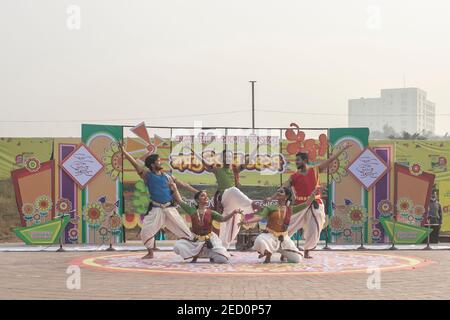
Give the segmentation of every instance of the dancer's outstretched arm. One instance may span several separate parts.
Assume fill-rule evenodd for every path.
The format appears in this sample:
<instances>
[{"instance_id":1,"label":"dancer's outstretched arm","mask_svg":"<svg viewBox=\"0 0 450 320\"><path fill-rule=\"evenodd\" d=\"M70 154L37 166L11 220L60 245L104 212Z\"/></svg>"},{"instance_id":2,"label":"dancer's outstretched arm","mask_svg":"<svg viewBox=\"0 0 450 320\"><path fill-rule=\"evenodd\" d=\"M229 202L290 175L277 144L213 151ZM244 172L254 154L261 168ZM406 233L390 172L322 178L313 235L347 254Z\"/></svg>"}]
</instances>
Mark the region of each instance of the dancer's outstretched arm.
<instances>
[{"instance_id":1,"label":"dancer's outstretched arm","mask_svg":"<svg viewBox=\"0 0 450 320\"><path fill-rule=\"evenodd\" d=\"M195 194L196 193L200 190L198 190L196 189L189 184L180 180L175 178L176 177L171 176L171 179L175 182L177 186L189 191Z\"/></svg>"},{"instance_id":2,"label":"dancer's outstretched arm","mask_svg":"<svg viewBox=\"0 0 450 320\"><path fill-rule=\"evenodd\" d=\"M181 205L184 202L180 194L176 184L173 179L169 179L168 181L168 185L170 189L171 189L173 193L172 195L175 202Z\"/></svg>"},{"instance_id":3,"label":"dancer's outstretched arm","mask_svg":"<svg viewBox=\"0 0 450 320\"><path fill-rule=\"evenodd\" d=\"M191 216L195 214L196 213L196 209L195 208L188 205L181 197L175 184L174 184L170 187L174 188L174 197L177 202L186 213ZM225 217L215 211L212 211L212 218L217 221L221 222L225 222L232 218L235 214L239 213L242 211L239 209L235 209L232 213Z\"/></svg>"},{"instance_id":4,"label":"dancer's outstretched arm","mask_svg":"<svg viewBox=\"0 0 450 320\"><path fill-rule=\"evenodd\" d=\"M182 198L175 183L173 182L171 183L169 183L170 188L174 191L173 195L174 199L180 206L183 210L184 212L190 216L194 215L196 212L196 208L193 207L187 204Z\"/></svg>"},{"instance_id":5,"label":"dancer's outstretched arm","mask_svg":"<svg viewBox=\"0 0 450 320\"><path fill-rule=\"evenodd\" d=\"M258 222L268 217L268 215L275 209L271 206L267 206L255 213L254 217L251 218L251 219L240 222L239 225L241 226L245 224L249 224L253 223Z\"/></svg>"},{"instance_id":6,"label":"dancer's outstretched arm","mask_svg":"<svg viewBox=\"0 0 450 320\"><path fill-rule=\"evenodd\" d=\"M125 150L122 140L118 144L122 152L125 156L126 158L132 165L141 178L144 178L145 180L145 174L150 170L144 166L140 165L139 164L134 157Z\"/></svg>"},{"instance_id":7,"label":"dancer's outstretched arm","mask_svg":"<svg viewBox=\"0 0 450 320\"><path fill-rule=\"evenodd\" d=\"M250 219L239 223L240 226L253 223L258 222L264 219L264 217L260 216L255 216Z\"/></svg>"},{"instance_id":8,"label":"dancer's outstretched arm","mask_svg":"<svg viewBox=\"0 0 450 320\"><path fill-rule=\"evenodd\" d=\"M196 208L189 206L186 202L182 201L180 202L179 203L180 207L190 216L194 215L196 212Z\"/></svg>"},{"instance_id":9,"label":"dancer's outstretched arm","mask_svg":"<svg viewBox=\"0 0 450 320\"><path fill-rule=\"evenodd\" d=\"M236 209L227 216L223 216L216 212L217 211L212 211L213 217L213 219L218 221L221 222L225 222L232 218L235 215L241 212L241 209L237 208L239 209Z\"/></svg>"}]
</instances>

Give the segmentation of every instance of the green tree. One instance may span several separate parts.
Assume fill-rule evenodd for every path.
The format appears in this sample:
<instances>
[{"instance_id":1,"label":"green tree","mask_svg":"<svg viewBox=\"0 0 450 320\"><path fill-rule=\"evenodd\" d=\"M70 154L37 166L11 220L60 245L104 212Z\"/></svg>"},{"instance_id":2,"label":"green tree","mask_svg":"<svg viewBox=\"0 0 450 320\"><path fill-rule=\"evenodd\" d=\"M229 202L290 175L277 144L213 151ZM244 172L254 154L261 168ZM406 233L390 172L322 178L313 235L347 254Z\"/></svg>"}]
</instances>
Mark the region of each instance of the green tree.
<instances>
[{"instance_id":1,"label":"green tree","mask_svg":"<svg viewBox=\"0 0 450 320\"><path fill-rule=\"evenodd\" d=\"M395 139L391 137L395 137L397 135L393 127L388 124L385 124L382 129L382 131L376 131L378 130L372 131L370 133L370 138L373 139L384 139L388 138L393 139Z\"/></svg>"},{"instance_id":2,"label":"green tree","mask_svg":"<svg viewBox=\"0 0 450 320\"><path fill-rule=\"evenodd\" d=\"M408 132L404 131L403 131L400 136L395 135L391 135L388 137L389 139L408 140L426 140L429 138L425 135L421 135L420 133L416 133L412 134Z\"/></svg>"}]
</instances>

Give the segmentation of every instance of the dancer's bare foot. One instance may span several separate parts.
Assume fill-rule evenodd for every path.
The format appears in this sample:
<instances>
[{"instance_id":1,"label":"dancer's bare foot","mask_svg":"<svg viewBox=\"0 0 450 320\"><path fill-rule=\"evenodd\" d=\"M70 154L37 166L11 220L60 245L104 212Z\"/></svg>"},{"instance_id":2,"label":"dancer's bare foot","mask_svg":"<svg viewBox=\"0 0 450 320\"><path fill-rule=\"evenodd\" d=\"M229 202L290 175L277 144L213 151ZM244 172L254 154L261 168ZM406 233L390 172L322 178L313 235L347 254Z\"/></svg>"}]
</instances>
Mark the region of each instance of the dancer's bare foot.
<instances>
[{"instance_id":1,"label":"dancer's bare foot","mask_svg":"<svg viewBox=\"0 0 450 320\"><path fill-rule=\"evenodd\" d=\"M262 255L261 252L258 257L258 259L263 258L261 257L266 257L265 261L263 262L266 263L270 262L270 259L272 254L266 250L265 251Z\"/></svg>"},{"instance_id":2,"label":"dancer's bare foot","mask_svg":"<svg viewBox=\"0 0 450 320\"><path fill-rule=\"evenodd\" d=\"M273 255L269 252L268 251L265 255L266 257L264 261L264 263L270 263L271 257Z\"/></svg>"},{"instance_id":3,"label":"dancer's bare foot","mask_svg":"<svg viewBox=\"0 0 450 320\"><path fill-rule=\"evenodd\" d=\"M192 263L196 263L198 258L199 257L194 257L191 262Z\"/></svg>"},{"instance_id":4,"label":"dancer's bare foot","mask_svg":"<svg viewBox=\"0 0 450 320\"><path fill-rule=\"evenodd\" d=\"M313 257L309 255L309 250L305 250L304 253L304 258L307 259L312 259Z\"/></svg>"},{"instance_id":5,"label":"dancer's bare foot","mask_svg":"<svg viewBox=\"0 0 450 320\"><path fill-rule=\"evenodd\" d=\"M280 260L282 262L286 262L287 260L287 258L283 255L281 255Z\"/></svg>"},{"instance_id":6,"label":"dancer's bare foot","mask_svg":"<svg viewBox=\"0 0 450 320\"><path fill-rule=\"evenodd\" d=\"M146 254L143 258L142 256L142 259L152 259L154 257L153 252L153 250L152 249L148 249L148 251L147 256Z\"/></svg>"}]
</instances>

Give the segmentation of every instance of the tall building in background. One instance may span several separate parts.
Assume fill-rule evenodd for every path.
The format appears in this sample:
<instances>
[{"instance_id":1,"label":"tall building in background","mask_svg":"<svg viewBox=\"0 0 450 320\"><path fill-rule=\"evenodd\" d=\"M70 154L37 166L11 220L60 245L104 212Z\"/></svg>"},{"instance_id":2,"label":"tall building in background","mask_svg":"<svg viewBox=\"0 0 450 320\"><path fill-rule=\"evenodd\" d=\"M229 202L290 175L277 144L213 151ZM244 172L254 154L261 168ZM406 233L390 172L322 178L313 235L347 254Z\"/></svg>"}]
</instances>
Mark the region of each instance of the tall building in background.
<instances>
[{"instance_id":1,"label":"tall building in background","mask_svg":"<svg viewBox=\"0 0 450 320\"><path fill-rule=\"evenodd\" d=\"M389 125L398 133L405 131L412 134L417 133L423 134L426 133L435 133L435 104L427 99L427 93L419 88L400 88L396 89L382 89L380 98L371 98L349 99L348 106L348 118L350 127L369 127L370 131L378 131L383 132L384 125Z\"/></svg>"}]
</instances>

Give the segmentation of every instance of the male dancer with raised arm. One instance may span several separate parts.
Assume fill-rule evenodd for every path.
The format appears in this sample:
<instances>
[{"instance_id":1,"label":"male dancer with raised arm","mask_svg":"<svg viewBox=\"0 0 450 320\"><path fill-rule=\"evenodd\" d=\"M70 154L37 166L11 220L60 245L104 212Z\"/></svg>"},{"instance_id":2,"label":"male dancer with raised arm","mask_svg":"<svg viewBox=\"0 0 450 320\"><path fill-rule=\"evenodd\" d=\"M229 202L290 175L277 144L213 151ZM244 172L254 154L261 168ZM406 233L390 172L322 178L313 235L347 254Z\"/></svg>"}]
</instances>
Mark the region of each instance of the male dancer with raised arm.
<instances>
[{"instance_id":1,"label":"male dancer with raised arm","mask_svg":"<svg viewBox=\"0 0 450 320\"><path fill-rule=\"evenodd\" d=\"M145 166L141 166L137 162L125 149L121 143L120 145L121 149L126 158L128 159L136 171L146 184L151 198L151 208L144 219L141 234L141 238L149 253L142 259L149 259L153 258L154 237L159 230L164 227L174 233L177 237L181 238L185 237L190 238L192 234L189 228L174 206L173 191L171 187L171 183L175 183L176 185L185 189L195 194L199 191L187 184L164 172L162 166L160 157L156 154L152 154L145 159Z\"/></svg>"},{"instance_id":2,"label":"male dancer with raised arm","mask_svg":"<svg viewBox=\"0 0 450 320\"><path fill-rule=\"evenodd\" d=\"M296 154L296 163L297 171L291 175L289 179L283 183L283 187L291 187L294 194L294 204L299 205L305 203L316 188L320 187L319 172L325 172L332 163L335 160L346 150L351 147L351 143L347 142L340 151L328 159L314 166L308 166L308 153L304 152L300 152ZM298 229L303 229L305 242L304 249L304 258L308 259L312 258L309 252L315 248L320 239L320 235L325 221L325 214L324 205L319 194L316 194L314 201L299 213L292 217L288 229L288 233L291 237ZM270 200L276 196L273 196L267 199Z\"/></svg>"}]
</instances>

